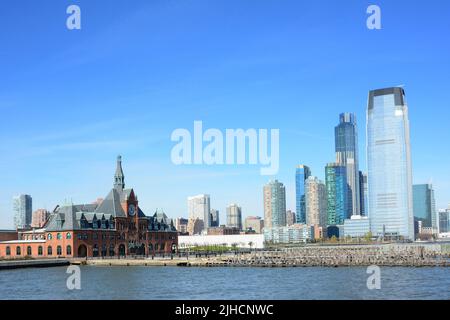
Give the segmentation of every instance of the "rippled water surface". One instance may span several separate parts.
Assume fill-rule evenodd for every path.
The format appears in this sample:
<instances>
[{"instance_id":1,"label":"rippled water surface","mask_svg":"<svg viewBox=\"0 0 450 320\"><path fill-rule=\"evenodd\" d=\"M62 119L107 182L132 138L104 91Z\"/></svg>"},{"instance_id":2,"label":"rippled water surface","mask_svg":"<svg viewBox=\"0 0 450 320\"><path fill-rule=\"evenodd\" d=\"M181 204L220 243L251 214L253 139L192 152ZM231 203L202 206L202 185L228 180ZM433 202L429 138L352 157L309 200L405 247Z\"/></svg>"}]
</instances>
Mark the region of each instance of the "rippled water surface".
<instances>
[{"instance_id":1,"label":"rippled water surface","mask_svg":"<svg viewBox=\"0 0 450 320\"><path fill-rule=\"evenodd\" d=\"M68 290L66 284L68 276L66 267L39 269L24 269L0 271L0 299L172 299L260 299L265 300L284 299L450 299L450 268L392 268L386 267L381 269L381 290L368 290L366 284L368 276L365 268L200 268L160 267L94 267L86 266L81 268L81 290Z\"/></svg>"}]
</instances>

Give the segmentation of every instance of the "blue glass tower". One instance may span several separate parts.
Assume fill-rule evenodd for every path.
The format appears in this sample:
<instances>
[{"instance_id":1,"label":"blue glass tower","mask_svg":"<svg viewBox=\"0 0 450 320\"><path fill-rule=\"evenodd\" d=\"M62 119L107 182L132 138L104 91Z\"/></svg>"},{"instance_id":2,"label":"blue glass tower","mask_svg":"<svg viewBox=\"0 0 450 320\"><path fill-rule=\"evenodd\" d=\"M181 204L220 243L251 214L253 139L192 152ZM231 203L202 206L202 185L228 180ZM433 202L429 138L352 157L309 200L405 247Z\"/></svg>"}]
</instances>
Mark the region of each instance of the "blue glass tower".
<instances>
[{"instance_id":1,"label":"blue glass tower","mask_svg":"<svg viewBox=\"0 0 450 320\"><path fill-rule=\"evenodd\" d=\"M414 240L413 200L409 121L408 116L408 109L403 88L395 87L370 91L369 96L367 114L367 150L368 172L369 214L371 230L374 235L383 236L401 237Z\"/></svg>"},{"instance_id":2,"label":"blue glass tower","mask_svg":"<svg viewBox=\"0 0 450 320\"><path fill-rule=\"evenodd\" d=\"M342 113L340 116L340 123L335 128L335 143L336 161L338 164L346 167L346 172L348 188L348 193L347 198L348 204L347 206L348 210L346 214L346 218L349 218L353 215L361 215L360 200L359 164L358 153L358 139L356 117L353 113Z\"/></svg>"},{"instance_id":3,"label":"blue glass tower","mask_svg":"<svg viewBox=\"0 0 450 320\"><path fill-rule=\"evenodd\" d=\"M303 165L299 165L296 170L296 223L306 223L306 213L305 192L305 181L311 174L310 167Z\"/></svg>"},{"instance_id":4,"label":"blue glass tower","mask_svg":"<svg viewBox=\"0 0 450 320\"><path fill-rule=\"evenodd\" d=\"M348 197L347 171L346 167L335 163L327 164L325 171L327 195L327 222L328 226L343 225L344 221L347 217L348 207L347 195Z\"/></svg>"}]
</instances>

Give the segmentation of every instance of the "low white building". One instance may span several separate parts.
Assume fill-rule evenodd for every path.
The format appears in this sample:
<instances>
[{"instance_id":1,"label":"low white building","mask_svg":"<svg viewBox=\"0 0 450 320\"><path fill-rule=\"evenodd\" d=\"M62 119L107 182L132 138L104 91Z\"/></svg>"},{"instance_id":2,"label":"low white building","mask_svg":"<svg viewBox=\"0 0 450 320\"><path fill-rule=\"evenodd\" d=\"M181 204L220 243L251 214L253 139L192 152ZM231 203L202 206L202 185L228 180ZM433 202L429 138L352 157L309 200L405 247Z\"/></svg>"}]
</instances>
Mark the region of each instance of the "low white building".
<instances>
[{"instance_id":1,"label":"low white building","mask_svg":"<svg viewBox=\"0 0 450 320\"><path fill-rule=\"evenodd\" d=\"M365 216L356 215L352 215L351 219L346 219L344 222L344 235L345 237L349 236L353 238L359 238L363 237L369 233L370 231L370 225L369 218Z\"/></svg>"},{"instance_id":2,"label":"low white building","mask_svg":"<svg viewBox=\"0 0 450 320\"><path fill-rule=\"evenodd\" d=\"M264 235L265 241L272 243L283 243L287 244L292 243L305 243L311 239L311 228L305 224L296 224L289 226L278 227L266 228L264 230Z\"/></svg>"},{"instance_id":3,"label":"low white building","mask_svg":"<svg viewBox=\"0 0 450 320\"><path fill-rule=\"evenodd\" d=\"M205 235L183 236L178 236L178 245L180 249L191 247L200 246L210 246L215 245L231 247L236 246L240 248L264 249L264 234L240 234L238 235Z\"/></svg>"}]
</instances>

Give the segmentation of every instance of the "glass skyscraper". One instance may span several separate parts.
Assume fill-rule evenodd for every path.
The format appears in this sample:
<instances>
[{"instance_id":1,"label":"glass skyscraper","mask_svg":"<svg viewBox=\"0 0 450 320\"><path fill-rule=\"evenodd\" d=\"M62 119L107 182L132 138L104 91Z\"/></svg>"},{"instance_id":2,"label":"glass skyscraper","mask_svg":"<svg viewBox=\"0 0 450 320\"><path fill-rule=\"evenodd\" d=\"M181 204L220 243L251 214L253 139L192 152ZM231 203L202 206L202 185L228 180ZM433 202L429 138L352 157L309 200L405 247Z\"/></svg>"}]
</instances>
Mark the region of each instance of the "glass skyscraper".
<instances>
[{"instance_id":1,"label":"glass skyscraper","mask_svg":"<svg viewBox=\"0 0 450 320\"><path fill-rule=\"evenodd\" d=\"M296 178L295 176L296 184L296 223L306 223L306 216L305 193L305 181L311 174L310 167L303 165L299 165L296 169Z\"/></svg>"},{"instance_id":2,"label":"glass skyscraper","mask_svg":"<svg viewBox=\"0 0 450 320\"><path fill-rule=\"evenodd\" d=\"M414 216L417 220L422 221L422 227L428 227L437 228L437 218L435 201L433 188L431 184L421 184L419 185L413 185L413 208Z\"/></svg>"},{"instance_id":3,"label":"glass skyscraper","mask_svg":"<svg viewBox=\"0 0 450 320\"><path fill-rule=\"evenodd\" d=\"M404 90L398 87L370 91L368 100L367 121L367 149L369 204L369 214L371 230L374 235L401 236L414 241L413 197L410 146L410 133L407 107Z\"/></svg>"},{"instance_id":4,"label":"glass skyscraper","mask_svg":"<svg viewBox=\"0 0 450 320\"><path fill-rule=\"evenodd\" d=\"M346 214L346 218L350 218L353 215L360 215L360 195L359 172L358 145L358 139L356 117L353 113L342 113L340 116L340 121L339 125L335 127L335 143L336 161L338 164L346 167L347 184L349 185L347 199L348 203L347 207L349 210Z\"/></svg>"},{"instance_id":5,"label":"glass skyscraper","mask_svg":"<svg viewBox=\"0 0 450 320\"><path fill-rule=\"evenodd\" d=\"M327 202L327 222L329 226L338 225L343 225L346 218L346 214L348 211L347 205L348 205L347 197L348 193L348 189L346 171L346 167L335 163L331 163L326 166L325 171L326 182Z\"/></svg>"},{"instance_id":6,"label":"glass skyscraper","mask_svg":"<svg viewBox=\"0 0 450 320\"><path fill-rule=\"evenodd\" d=\"M360 193L360 212L362 216L368 216L368 189L367 174L364 173L360 171L359 173Z\"/></svg>"}]
</instances>

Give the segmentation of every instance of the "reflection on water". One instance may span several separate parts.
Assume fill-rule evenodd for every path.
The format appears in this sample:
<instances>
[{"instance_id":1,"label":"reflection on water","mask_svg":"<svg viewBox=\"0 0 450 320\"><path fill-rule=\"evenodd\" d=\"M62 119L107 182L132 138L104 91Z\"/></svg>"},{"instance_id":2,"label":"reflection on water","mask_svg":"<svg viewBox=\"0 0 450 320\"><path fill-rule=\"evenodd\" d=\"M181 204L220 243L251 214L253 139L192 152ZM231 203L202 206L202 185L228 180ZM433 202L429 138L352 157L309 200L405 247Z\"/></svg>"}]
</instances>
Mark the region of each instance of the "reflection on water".
<instances>
[{"instance_id":1,"label":"reflection on water","mask_svg":"<svg viewBox=\"0 0 450 320\"><path fill-rule=\"evenodd\" d=\"M450 299L450 268L403 268L381 267L381 290L368 290L366 284L368 276L365 268L354 267L348 268L190 268L168 267L81 267L81 290L69 291L66 286L67 275L65 267L42 269L27 269L0 271L0 299L166 299L260 299L264 300L283 299Z\"/></svg>"}]
</instances>

